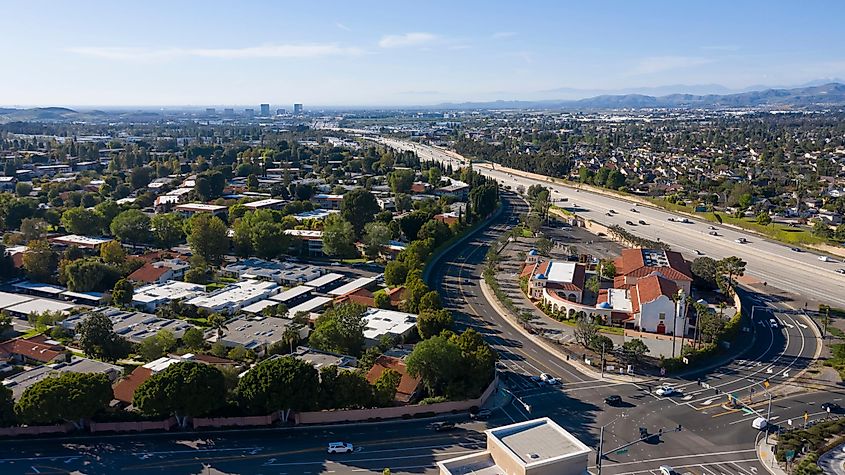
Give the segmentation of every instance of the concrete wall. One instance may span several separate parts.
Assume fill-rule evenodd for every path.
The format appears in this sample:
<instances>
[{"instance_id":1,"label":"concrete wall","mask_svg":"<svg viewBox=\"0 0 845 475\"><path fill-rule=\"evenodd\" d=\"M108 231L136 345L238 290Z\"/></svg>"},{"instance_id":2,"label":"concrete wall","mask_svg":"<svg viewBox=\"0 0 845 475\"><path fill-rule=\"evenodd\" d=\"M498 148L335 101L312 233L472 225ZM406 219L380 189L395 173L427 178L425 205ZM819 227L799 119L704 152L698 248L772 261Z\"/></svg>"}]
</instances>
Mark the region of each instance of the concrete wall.
<instances>
[{"instance_id":1,"label":"concrete wall","mask_svg":"<svg viewBox=\"0 0 845 475\"><path fill-rule=\"evenodd\" d=\"M9 437L28 436L52 434L64 434L70 432L74 426L69 423L62 425L38 426L16 427L0 428L0 437Z\"/></svg>"},{"instance_id":2,"label":"concrete wall","mask_svg":"<svg viewBox=\"0 0 845 475\"><path fill-rule=\"evenodd\" d=\"M445 413L455 411L466 411L473 407L480 407L495 391L498 381L497 376L480 397L475 399L460 401L453 401L424 405L415 405L381 408L350 410L300 412L294 415L295 424L325 424L341 422L357 422L375 419L391 419L428 413Z\"/></svg>"},{"instance_id":3,"label":"concrete wall","mask_svg":"<svg viewBox=\"0 0 845 475\"><path fill-rule=\"evenodd\" d=\"M106 423L90 422L89 429L91 433L103 432L136 432L160 430L168 431L178 422L172 417L168 419L159 421L142 421L120 422L112 422Z\"/></svg>"},{"instance_id":4,"label":"concrete wall","mask_svg":"<svg viewBox=\"0 0 845 475\"><path fill-rule=\"evenodd\" d=\"M269 415L257 416L234 417L214 418L194 418L191 423L195 429L213 427L211 428L228 427L240 427L265 426L273 424L278 418L278 413L274 413Z\"/></svg>"}]
</instances>

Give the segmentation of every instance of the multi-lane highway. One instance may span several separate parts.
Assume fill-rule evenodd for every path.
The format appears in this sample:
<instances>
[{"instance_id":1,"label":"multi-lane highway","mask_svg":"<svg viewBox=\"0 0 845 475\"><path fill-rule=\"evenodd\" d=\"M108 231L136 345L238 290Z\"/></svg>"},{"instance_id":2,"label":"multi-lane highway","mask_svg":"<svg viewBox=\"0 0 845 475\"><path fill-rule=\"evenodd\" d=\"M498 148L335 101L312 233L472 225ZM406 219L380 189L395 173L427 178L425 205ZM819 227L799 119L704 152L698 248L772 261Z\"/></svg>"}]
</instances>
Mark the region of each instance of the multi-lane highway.
<instances>
[{"instance_id":1,"label":"multi-lane highway","mask_svg":"<svg viewBox=\"0 0 845 475\"><path fill-rule=\"evenodd\" d=\"M549 177L482 163L473 165L475 170L496 179L506 186L526 188L533 184L541 184L552 189L552 200L561 206L571 208L583 217L605 225L620 225L634 234L654 240L661 240L691 258L698 257L697 251L717 259L733 255L739 256L747 262L748 273L769 284L812 301L845 307L845 276L835 271L845 267L842 258L832 258L830 262L822 262L816 253L792 251L788 246L750 234L734 228L694 219L687 223L668 221L676 215L658 208L634 204L618 197L581 190L550 181ZM415 151L421 159L450 162L456 167L465 163L464 157L443 149L397 139L379 138L380 142L398 149ZM740 238L746 239L748 243L740 244L735 241ZM638 224L640 220L646 221L645 225ZM709 235L714 230L719 236ZM627 225L628 220L635 225Z\"/></svg>"}]
</instances>

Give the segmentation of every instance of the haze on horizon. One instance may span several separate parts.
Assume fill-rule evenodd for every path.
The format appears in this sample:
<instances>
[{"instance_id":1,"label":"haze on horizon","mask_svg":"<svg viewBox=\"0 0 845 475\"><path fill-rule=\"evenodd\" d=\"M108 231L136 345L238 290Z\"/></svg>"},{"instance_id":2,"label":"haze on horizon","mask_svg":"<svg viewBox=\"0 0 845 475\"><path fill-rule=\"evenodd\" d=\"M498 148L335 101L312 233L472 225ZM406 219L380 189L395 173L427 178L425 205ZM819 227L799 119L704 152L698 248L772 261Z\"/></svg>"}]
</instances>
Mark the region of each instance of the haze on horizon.
<instances>
[{"instance_id":1,"label":"haze on horizon","mask_svg":"<svg viewBox=\"0 0 845 475\"><path fill-rule=\"evenodd\" d=\"M0 106L148 106L270 103L274 109L302 101L308 105L421 105L466 101L572 99L613 91L619 92L673 85L686 85L687 92L727 92L761 86L780 87L845 76L845 42L839 21L845 16L845 3L832 1L773 5L763 1L734 2L618 1L575 2L433 1L424 4L372 1L310 3L298 2L149 1L129 3L97 0L69 2L4 0L4 31L0 49L6 68L0 79Z\"/></svg>"}]
</instances>

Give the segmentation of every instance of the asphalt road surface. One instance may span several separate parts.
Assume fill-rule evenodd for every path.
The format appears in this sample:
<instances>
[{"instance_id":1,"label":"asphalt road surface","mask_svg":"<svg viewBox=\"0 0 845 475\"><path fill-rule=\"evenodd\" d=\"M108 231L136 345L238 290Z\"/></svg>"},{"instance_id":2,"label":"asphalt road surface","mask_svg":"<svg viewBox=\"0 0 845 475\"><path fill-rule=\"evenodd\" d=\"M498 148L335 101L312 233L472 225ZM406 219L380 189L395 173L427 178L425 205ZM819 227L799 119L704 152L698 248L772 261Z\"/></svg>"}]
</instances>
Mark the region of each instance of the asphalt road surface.
<instances>
[{"instance_id":1,"label":"asphalt road surface","mask_svg":"<svg viewBox=\"0 0 845 475\"><path fill-rule=\"evenodd\" d=\"M526 189L533 184L541 184L553 190L551 198L558 205L576 211L579 215L605 225L619 225L636 235L669 243L673 249L685 253L689 259L697 257L696 250L707 256L717 259L733 255L739 256L747 262L748 273L772 285L807 298L811 301L823 302L839 307L845 307L845 276L835 271L845 267L841 257L825 262L819 260L820 255L810 252L794 252L788 246L731 228L691 218L689 224L668 221L678 215L653 207L639 206L622 199L553 183L547 177L502 167L475 163L474 169L514 188L522 184ZM449 161L456 167L465 162L462 156L440 148L394 139L380 138L379 141L398 149L415 151L423 160ZM710 226L714 227L719 236L710 236ZM735 241L744 237L748 243L740 244ZM638 224L639 220L646 221L646 225ZM616 212L609 216L610 209ZM627 225L628 220L635 225Z\"/></svg>"}]
</instances>

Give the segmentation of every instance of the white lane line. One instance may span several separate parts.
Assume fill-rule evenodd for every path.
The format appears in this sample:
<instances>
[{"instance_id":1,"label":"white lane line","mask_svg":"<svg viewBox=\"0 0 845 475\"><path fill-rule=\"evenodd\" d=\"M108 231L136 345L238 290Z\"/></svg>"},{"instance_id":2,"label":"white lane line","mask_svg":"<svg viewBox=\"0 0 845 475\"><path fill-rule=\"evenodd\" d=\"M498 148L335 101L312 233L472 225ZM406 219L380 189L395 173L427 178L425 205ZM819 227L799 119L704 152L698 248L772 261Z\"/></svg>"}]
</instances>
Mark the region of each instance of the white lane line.
<instances>
[{"instance_id":1,"label":"white lane line","mask_svg":"<svg viewBox=\"0 0 845 475\"><path fill-rule=\"evenodd\" d=\"M668 457L660 458L654 458L647 460L651 462L682 459L717 456L724 455L731 455L752 452L756 453L756 449L746 449L740 450L718 452L701 454L691 454ZM643 463L643 461L629 461L631 462L608 463L604 463L603 466L619 466Z\"/></svg>"},{"instance_id":2,"label":"white lane line","mask_svg":"<svg viewBox=\"0 0 845 475\"><path fill-rule=\"evenodd\" d=\"M731 463L736 462L741 463L758 462L757 457L752 459L748 459L732 461L711 462L696 464L673 466L674 469L685 468L691 468L698 467L705 468L705 466L720 466L720 464ZM652 473L651 469L641 471L626 472L614 474L617 475L635 475L641 473ZM731 470L727 474L720 471L720 475L734 475ZM653 462L662 459L650 459L649 462ZM603 466L611 466L608 464L603 464ZM642 461L635 463L644 463Z\"/></svg>"}]
</instances>

